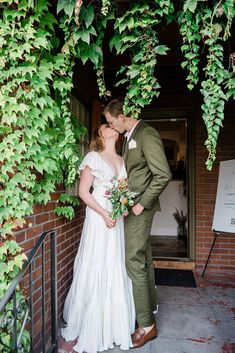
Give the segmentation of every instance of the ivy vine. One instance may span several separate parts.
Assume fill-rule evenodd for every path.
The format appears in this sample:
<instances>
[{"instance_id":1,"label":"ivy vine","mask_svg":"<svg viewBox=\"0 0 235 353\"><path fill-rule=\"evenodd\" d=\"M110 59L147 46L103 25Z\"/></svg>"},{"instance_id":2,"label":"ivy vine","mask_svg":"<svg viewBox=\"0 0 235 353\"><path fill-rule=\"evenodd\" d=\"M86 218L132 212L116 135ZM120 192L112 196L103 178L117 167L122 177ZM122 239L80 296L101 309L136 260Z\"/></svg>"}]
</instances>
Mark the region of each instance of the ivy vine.
<instances>
[{"instance_id":1,"label":"ivy vine","mask_svg":"<svg viewBox=\"0 0 235 353\"><path fill-rule=\"evenodd\" d=\"M97 78L97 81L100 98L107 98L111 94L106 88L104 77L104 67L102 45L108 21L114 19L114 13L115 5L108 0L87 2L77 1L75 7L71 8L70 4L65 0L59 0L57 4L57 13L63 12L64 15L61 19L60 25L64 32L65 42L62 50L67 53L73 58L77 58L81 60L84 65L89 60L93 63Z\"/></svg>"},{"instance_id":2,"label":"ivy vine","mask_svg":"<svg viewBox=\"0 0 235 353\"><path fill-rule=\"evenodd\" d=\"M126 78L119 80L118 85L127 83L127 91L124 103L124 111L126 115L130 115L135 118L139 117L142 108L146 105L150 104L153 98L159 95L160 91L160 85L155 76L155 70L158 55L166 55L169 48L165 45L160 45L156 28L157 24L166 22L174 9L172 2L169 0L161 0L152 3L146 2L135 3L130 10L125 12L122 16L118 17L115 22L114 27L116 33L110 42L110 48L115 47L117 54L122 54L127 51L131 53L132 60L130 65L121 68L118 74L125 74Z\"/></svg>"},{"instance_id":3,"label":"ivy vine","mask_svg":"<svg viewBox=\"0 0 235 353\"><path fill-rule=\"evenodd\" d=\"M201 82L201 91L204 101L202 108L202 118L207 130L207 138L205 142L209 154L206 163L207 168L211 170L216 157L216 147L220 130L223 125L225 103L230 97L234 97L234 69L230 67L230 71L224 65L223 42L229 39L235 12L234 0L214 0L210 2L195 0L182 1L177 11L173 8L173 4L170 0L140 1L130 1L128 10L120 11L120 4L117 10L110 1L77 1L79 9L74 18L73 9L66 0L58 0L58 11L64 10L69 35L65 45L70 48L70 52L84 63L89 59L93 62L96 72L100 97L106 97L111 94L106 90L103 60L102 42L106 28L107 20L116 19L112 22L115 34L110 40L110 50L115 49L118 55L128 53L131 61L129 65L121 67L118 73L121 77L115 85L124 85L126 90L124 105L125 114L138 118L143 108L152 102L153 98L158 96L160 92L160 86L156 76L157 59L158 55L166 55L169 48L163 44L159 43L158 33L159 25L165 25L174 20L178 22L183 41L181 49L185 57L181 67L188 69L187 84L189 91L199 84L202 54L207 52L207 62L203 70L204 77Z\"/></svg>"},{"instance_id":4,"label":"ivy vine","mask_svg":"<svg viewBox=\"0 0 235 353\"><path fill-rule=\"evenodd\" d=\"M70 184L74 183L76 171L80 161L80 154L78 148L78 141L85 131L84 127L74 123L69 111L68 100L68 95L72 87L72 72L73 60L69 55L58 53L57 42L53 26L58 22L49 10L49 3L44 0L31 1L21 0L17 2L8 0L1 2L0 15L0 163L1 167L0 182L0 267L2 276L0 278L0 298L4 295L11 281L19 272L26 257L22 249L13 239L13 230L24 225L26 216L33 213L33 204L38 203L47 203L51 198L51 194L60 183ZM67 208L63 214L67 214L70 219L74 211ZM0 326L0 337L6 341L5 334ZM29 342L25 340L24 352L28 352ZM4 352L11 352L11 348L4 347Z\"/></svg>"},{"instance_id":5,"label":"ivy vine","mask_svg":"<svg viewBox=\"0 0 235 353\"><path fill-rule=\"evenodd\" d=\"M207 49L206 65L203 69L204 73L204 78L201 83L201 91L204 101L202 108L203 112L202 117L207 130L207 138L205 142L208 152L208 157L206 163L208 170L211 170L216 157L216 148L220 130L223 125L225 103L229 97L234 96L233 83L234 80L233 73L226 68L224 63L223 42L229 38L232 24L235 14L234 0L229 0L223 1L219 0L213 1L213 5L207 2L201 2L197 0L187 0L184 5L184 9L180 13L179 17L180 31L182 35L184 44L181 49L185 56L185 60L182 64L182 67L186 67L189 72L187 79L189 82L187 87L191 90L199 81L200 42L205 52Z\"/></svg>"}]
</instances>

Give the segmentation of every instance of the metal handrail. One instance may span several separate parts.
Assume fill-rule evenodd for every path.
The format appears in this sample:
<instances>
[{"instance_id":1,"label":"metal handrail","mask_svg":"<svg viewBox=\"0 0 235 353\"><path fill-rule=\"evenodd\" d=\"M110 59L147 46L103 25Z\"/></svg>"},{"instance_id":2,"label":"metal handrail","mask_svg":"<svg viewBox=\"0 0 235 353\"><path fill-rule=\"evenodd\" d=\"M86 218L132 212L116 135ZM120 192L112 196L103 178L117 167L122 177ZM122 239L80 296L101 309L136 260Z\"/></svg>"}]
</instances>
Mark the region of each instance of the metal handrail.
<instances>
[{"instance_id":1,"label":"metal handrail","mask_svg":"<svg viewBox=\"0 0 235 353\"><path fill-rule=\"evenodd\" d=\"M46 231L42 233L35 246L30 253L27 261L25 261L20 272L18 274L12 281L5 294L0 301L0 313L3 312L8 302L13 298L14 322L14 352L17 353L21 338L29 313L31 317L30 333L31 339L31 352L33 352L32 343L33 339L32 334L33 309L32 296L32 263L37 252L42 246L42 295L44 298L44 279L45 275L44 268L44 264L45 260L44 255L44 241L47 235L51 235L51 304L51 345L47 352L58 353L57 335L58 329L57 306L57 258L56 254L57 250L57 234L56 230L52 229L53 230ZM16 293L17 287L29 268L29 275L30 281L29 286L30 290L29 309L27 308L20 333L17 338L17 331L16 324L17 316ZM43 341L43 352L46 352L45 343ZM45 325L44 311L43 314L43 329Z\"/></svg>"}]
</instances>

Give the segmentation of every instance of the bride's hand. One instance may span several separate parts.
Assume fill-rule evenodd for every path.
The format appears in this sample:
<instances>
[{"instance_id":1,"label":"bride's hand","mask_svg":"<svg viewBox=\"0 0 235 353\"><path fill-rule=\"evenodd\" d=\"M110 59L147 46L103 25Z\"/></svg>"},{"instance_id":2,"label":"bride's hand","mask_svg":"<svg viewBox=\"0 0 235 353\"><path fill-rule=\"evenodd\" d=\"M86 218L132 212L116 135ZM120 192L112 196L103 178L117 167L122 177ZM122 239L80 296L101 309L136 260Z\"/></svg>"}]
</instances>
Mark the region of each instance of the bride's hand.
<instances>
[{"instance_id":1,"label":"bride's hand","mask_svg":"<svg viewBox=\"0 0 235 353\"><path fill-rule=\"evenodd\" d=\"M113 220L110 215L106 210L105 212L102 216L106 225L108 228L112 228L114 225L115 227L116 221L117 220Z\"/></svg>"}]
</instances>

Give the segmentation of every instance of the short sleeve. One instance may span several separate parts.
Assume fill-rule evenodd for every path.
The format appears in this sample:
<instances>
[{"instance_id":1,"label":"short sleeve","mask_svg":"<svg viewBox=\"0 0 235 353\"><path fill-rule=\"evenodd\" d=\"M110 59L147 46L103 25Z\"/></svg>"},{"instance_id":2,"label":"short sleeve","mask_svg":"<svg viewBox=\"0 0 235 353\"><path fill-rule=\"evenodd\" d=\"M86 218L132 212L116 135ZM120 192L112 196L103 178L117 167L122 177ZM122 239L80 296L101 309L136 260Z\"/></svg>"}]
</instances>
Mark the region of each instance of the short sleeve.
<instances>
[{"instance_id":1,"label":"short sleeve","mask_svg":"<svg viewBox=\"0 0 235 353\"><path fill-rule=\"evenodd\" d=\"M100 179L103 179L104 175L104 174L101 162L100 164L100 159L98 153L94 151L92 151L87 154L82 161L78 169L78 174L82 173L80 172L86 168L84 167L89 167L91 170L91 174Z\"/></svg>"}]
</instances>

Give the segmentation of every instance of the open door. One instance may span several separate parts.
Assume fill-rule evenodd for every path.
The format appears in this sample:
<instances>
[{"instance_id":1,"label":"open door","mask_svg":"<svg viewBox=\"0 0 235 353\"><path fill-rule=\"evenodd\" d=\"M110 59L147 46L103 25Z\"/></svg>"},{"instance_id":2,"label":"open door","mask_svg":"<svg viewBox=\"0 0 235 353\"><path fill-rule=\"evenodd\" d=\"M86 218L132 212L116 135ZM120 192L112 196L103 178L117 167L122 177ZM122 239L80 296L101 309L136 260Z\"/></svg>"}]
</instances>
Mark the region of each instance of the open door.
<instances>
[{"instance_id":1,"label":"open door","mask_svg":"<svg viewBox=\"0 0 235 353\"><path fill-rule=\"evenodd\" d=\"M151 232L151 241L154 259L162 259L166 260L175 259L189 259L189 237L188 216L189 212L188 205L188 167L187 118L178 118L176 119L159 119L148 123L157 129L161 136L169 166L172 174L172 179L160 196L161 212L156 212L153 220Z\"/></svg>"}]
</instances>

